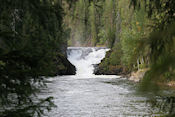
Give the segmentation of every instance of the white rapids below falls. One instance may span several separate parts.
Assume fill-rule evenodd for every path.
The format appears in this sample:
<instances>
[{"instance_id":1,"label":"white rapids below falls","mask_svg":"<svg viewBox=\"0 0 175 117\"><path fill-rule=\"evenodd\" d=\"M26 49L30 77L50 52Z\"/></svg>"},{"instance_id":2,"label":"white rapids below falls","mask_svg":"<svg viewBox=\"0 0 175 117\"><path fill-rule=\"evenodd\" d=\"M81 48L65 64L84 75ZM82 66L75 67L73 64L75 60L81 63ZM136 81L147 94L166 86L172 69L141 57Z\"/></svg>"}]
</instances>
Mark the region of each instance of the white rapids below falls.
<instances>
[{"instance_id":1,"label":"white rapids below falls","mask_svg":"<svg viewBox=\"0 0 175 117\"><path fill-rule=\"evenodd\" d=\"M154 110L149 103L146 103L150 100L144 95L138 94L136 91L136 84L129 81L125 78L113 75L93 75L94 66L92 65L100 63L103 58L104 58L106 53L109 49L105 48L91 47L69 47L67 51L68 59L76 68L76 75L66 76L59 76L52 78L48 78L47 83L48 87L43 89L41 94L38 96L45 97L51 96L54 97L54 103L58 106L46 114L50 117L140 117L147 116L145 117L155 116L159 116L158 109L154 108Z\"/></svg>"}]
</instances>

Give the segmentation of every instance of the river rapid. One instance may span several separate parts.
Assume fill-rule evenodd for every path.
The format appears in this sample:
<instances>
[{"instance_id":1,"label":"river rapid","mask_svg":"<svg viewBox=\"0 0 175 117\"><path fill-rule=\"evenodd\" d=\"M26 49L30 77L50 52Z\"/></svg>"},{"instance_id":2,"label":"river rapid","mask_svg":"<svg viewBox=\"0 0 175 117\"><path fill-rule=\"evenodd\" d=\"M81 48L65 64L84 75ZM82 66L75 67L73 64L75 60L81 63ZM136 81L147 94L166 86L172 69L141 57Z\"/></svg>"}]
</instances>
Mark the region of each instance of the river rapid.
<instances>
[{"instance_id":1,"label":"river rapid","mask_svg":"<svg viewBox=\"0 0 175 117\"><path fill-rule=\"evenodd\" d=\"M136 88L136 84L127 80L127 79L119 76L111 75L94 75L93 72L94 68L94 64L98 64L105 57L105 53L110 49L105 48L79 47L69 47L67 53L69 61L76 66L77 72L76 70L76 75L70 76L59 76L52 78L48 79L47 84L48 88L42 91L43 96L54 96L54 103L58 106L48 113L48 117L128 117L159 116L157 108L152 108L149 102L149 98L144 96L137 93Z\"/></svg>"}]
</instances>

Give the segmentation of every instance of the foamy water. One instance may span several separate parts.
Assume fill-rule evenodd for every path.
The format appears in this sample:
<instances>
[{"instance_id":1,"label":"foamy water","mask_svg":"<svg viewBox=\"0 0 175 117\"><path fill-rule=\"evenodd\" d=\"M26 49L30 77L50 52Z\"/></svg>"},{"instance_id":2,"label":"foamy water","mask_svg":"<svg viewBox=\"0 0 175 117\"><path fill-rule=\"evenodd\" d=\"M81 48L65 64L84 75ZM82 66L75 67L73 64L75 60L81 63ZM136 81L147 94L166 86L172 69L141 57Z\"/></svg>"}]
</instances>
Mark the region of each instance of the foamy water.
<instances>
[{"instance_id":1,"label":"foamy water","mask_svg":"<svg viewBox=\"0 0 175 117\"><path fill-rule=\"evenodd\" d=\"M76 72L76 79L77 77L94 78L102 78L107 76L103 75L94 75L93 73L94 69L94 65L99 64L101 61L105 56L106 52L110 50L111 49L105 48L98 48L82 47L84 48L80 47L71 47L69 48L68 49L68 60L75 66L77 71ZM113 78L112 77L116 78L116 76L115 75L111 75L107 77Z\"/></svg>"}]
</instances>

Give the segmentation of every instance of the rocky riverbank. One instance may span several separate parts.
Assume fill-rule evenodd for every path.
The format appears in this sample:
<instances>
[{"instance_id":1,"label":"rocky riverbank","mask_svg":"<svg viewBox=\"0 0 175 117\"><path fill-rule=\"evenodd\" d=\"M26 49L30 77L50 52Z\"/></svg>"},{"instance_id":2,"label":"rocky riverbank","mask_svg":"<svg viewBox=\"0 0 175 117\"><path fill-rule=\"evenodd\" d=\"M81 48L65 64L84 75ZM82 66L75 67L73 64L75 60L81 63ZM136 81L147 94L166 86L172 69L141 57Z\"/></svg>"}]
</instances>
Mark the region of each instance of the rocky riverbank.
<instances>
[{"instance_id":1,"label":"rocky riverbank","mask_svg":"<svg viewBox=\"0 0 175 117\"><path fill-rule=\"evenodd\" d=\"M101 62L100 64L96 65L94 65L95 69L94 70L94 74L97 75L120 75L126 77L130 80L135 82L139 82L144 76L147 70L148 72L148 69L140 69L136 71L130 71L125 67L116 62L115 64L112 60L114 58L110 57L112 56L112 51L108 51L105 57Z\"/></svg>"},{"instance_id":2,"label":"rocky riverbank","mask_svg":"<svg viewBox=\"0 0 175 117\"><path fill-rule=\"evenodd\" d=\"M131 72L131 73L128 78L130 80L136 82L138 82L144 77L145 73L149 70L147 69L141 69L135 72Z\"/></svg>"},{"instance_id":3,"label":"rocky riverbank","mask_svg":"<svg viewBox=\"0 0 175 117\"><path fill-rule=\"evenodd\" d=\"M107 52L105 57L101 62L100 64L94 65L95 69L94 70L94 74L97 75L126 75L130 73L128 69L121 65L120 65L119 61L115 60L115 63L113 60L112 53L113 55L112 50L111 50Z\"/></svg>"},{"instance_id":4,"label":"rocky riverbank","mask_svg":"<svg viewBox=\"0 0 175 117\"><path fill-rule=\"evenodd\" d=\"M56 68L56 72L55 75L75 75L76 71L76 70L75 66L71 64L65 56L61 54L58 54L57 57L56 61L55 59L55 64L57 64Z\"/></svg>"},{"instance_id":5,"label":"rocky riverbank","mask_svg":"<svg viewBox=\"0 0 175 117\"><path fill-rule=\"evenodd\" d=\"M129 72L125 70L122 66L118 65L114 66L108 66L107 68L100 64L96 65L94 65L95 67L94 74L97 75L127 75Z\"/></svg>"}]
</instances>

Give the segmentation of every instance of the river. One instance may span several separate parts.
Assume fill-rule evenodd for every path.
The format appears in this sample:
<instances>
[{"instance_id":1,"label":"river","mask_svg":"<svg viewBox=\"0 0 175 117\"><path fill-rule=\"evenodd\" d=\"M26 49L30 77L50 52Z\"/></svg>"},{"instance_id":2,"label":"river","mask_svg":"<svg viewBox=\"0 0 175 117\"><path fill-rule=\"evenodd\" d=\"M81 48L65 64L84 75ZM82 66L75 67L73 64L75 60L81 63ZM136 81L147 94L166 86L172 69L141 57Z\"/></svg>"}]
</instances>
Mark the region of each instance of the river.
<instances>
[{"instance_id":1,"label":"river","mask_svg":"<svg viewBox=\"0 0 175 117\"><path fill-rule=\"evenodd\" d=\"M149 98L146 97L137 93L136 88L136 84L126 79L119 76L111 75L101 75L97 76L93 74L94 67L92 65L97 64L105 57L105 53L110 49L102 48L83 48L69 47L68 50L68 58L71 63L75 65L77 70L76 75L72 76L59 76L52 78L48 79L48 88L43 91L45 95L54 97L54 103L58 106L48 113L49 117L129 117L158 116L158 109L154 108L154 110L148 102Z\"/></svg>"}]
</instances>

